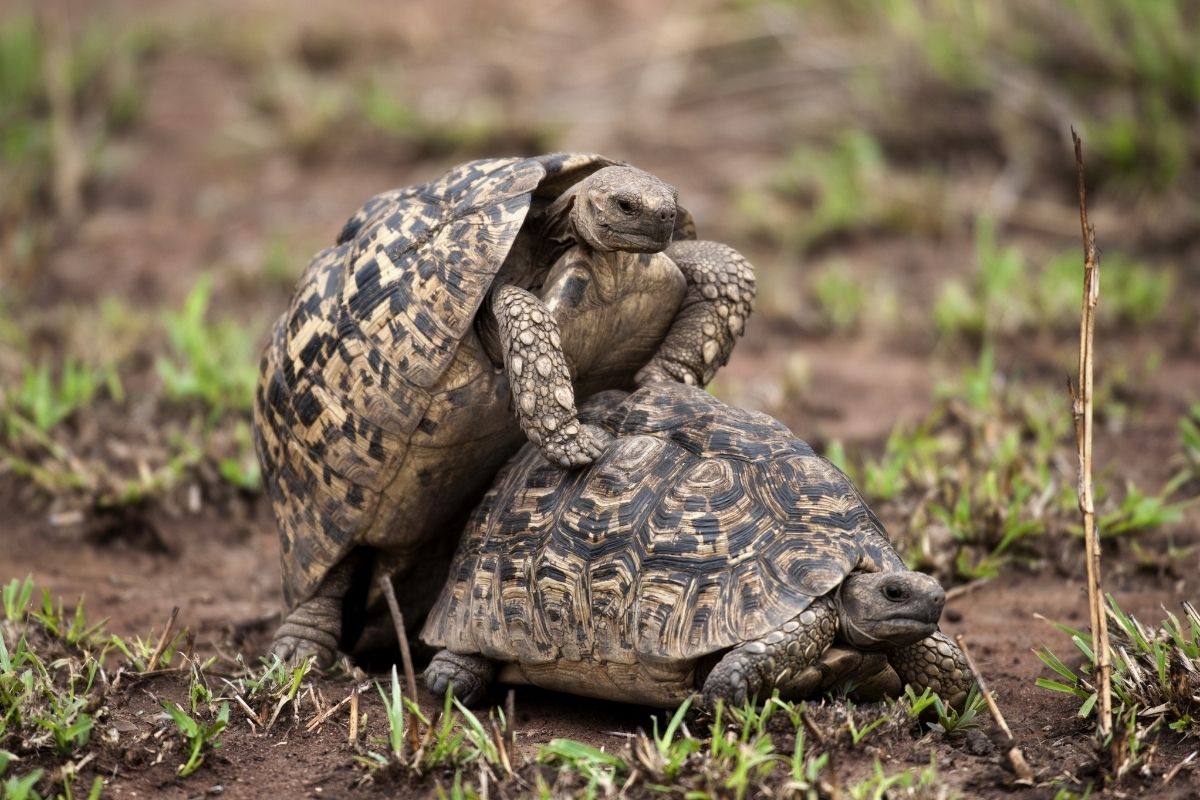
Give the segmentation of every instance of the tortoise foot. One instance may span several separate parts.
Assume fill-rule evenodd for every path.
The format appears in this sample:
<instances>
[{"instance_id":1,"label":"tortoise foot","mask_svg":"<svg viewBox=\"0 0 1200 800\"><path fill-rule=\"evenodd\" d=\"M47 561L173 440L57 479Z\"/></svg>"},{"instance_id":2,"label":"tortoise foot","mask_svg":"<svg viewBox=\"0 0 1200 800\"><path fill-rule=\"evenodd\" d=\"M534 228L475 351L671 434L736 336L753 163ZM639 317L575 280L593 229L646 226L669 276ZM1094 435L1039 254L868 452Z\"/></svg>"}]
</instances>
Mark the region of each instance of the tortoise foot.
<instances>
[{"instance_id":1,"label":"tortoise foot","mask_svg":"<svg viewBox=\"0 0 1200 800\"><path fill-rule=\"evenodd\" d=\"M656 358L640 369L635 376L635 384L640 387L656 383L683 383L689 385L697 385L699 382L693 372L684 366L667 362Z\"/></svg>"},{"instance_id":2,"label":"tortoise foot","mask_svg":"<svg viewBox=\"0 0 1200 800\"><path fill-rule=\"evenodd\" d=\"M719 700L727 706L739 707L749 702L766 700L776 688L784 699L795 699L819 688L823 675L821 669L809 670L829 648L837 631L838 618L834 602L822 596L798 616L762 637L737 646L724 655L705 679L702 690L703 706L714 711Z\"/></svg>"},{"instance_id":3,"label":"tortoise foot","mask_svg":"<svg viewBox=\"0 0 1200 800\"><path fill-rule=\"evenodd\" d=\"M949 704L961 712L974 682L964 656L954 642L939 630L930 636L910 645L898 649L890 656L889 660L903 682L913 685L919 694L928 686Z\"/></svg>"},{"instance_id":4,"label":"tortoise foot","mask_svg":"<svg viewBox=\"0 0 1200 800\"><path fill-rule=\"evenodd\" d=\"M424 677L427 688L437 697L443 697L448 689L459 701L468 706L477 704L485 698L494 676L494 666L491 661L479 655L459 654L443 650L434 656L425 670Z\"/></svg>"},{"instance_id":5,"label":"tortoise foot","mask_svg":"<svg viewBox=\"0 0 1200 800\"><path fill-rule=\"evenodd\" d=\"M331 667L337 656L341 627L341 606L339 598L319 595L299 605L289 613L275 633L271 653L287 664L295 667L311 656L316 667L323 669Z\"/></svg>"},{"instance_id":6,"label":"tortoise foot","mask_svg":"<svg viewBox=\"0 0 1200 800\"><path fill-rule=\"evenodd\" d=\"M605 448L613 441L613 437L602 429L592 425L577 424L577 432L569 433L571 426L561 435L544 437L540 449L547 459L558 466L565 468L581 467L591 463L602 454Z\"/></svg>"},{"instance_id":7,"label":"tortoise foot","mask_svg":"<svg viewBox=\"0 0 1200 800\"><path fill-rule=\"evenodd\" d=\"M314 665L319 669L326 669L332 666L337 656L337 650L329 647L325 641L318 641L305 635L288 635L281 631L277 633L270 653L288 666L296 666L311 657Z\"/></svg>"},{"instance_id":8,"label":"tortoise foot","mask_svg":"<svg viewBox=\"0 0 1200 800\"><path fill-rule=\"evenodd\" d=\"M718 241L674 241L666 251L687 279L688 289L683 304L657 354L634 377L639 387L655 382L676 381L690 385L704 386L712 380L719 368L727 362L752 310L756 287L753 269L739 253Z\"/></svg>"}]
</instances>

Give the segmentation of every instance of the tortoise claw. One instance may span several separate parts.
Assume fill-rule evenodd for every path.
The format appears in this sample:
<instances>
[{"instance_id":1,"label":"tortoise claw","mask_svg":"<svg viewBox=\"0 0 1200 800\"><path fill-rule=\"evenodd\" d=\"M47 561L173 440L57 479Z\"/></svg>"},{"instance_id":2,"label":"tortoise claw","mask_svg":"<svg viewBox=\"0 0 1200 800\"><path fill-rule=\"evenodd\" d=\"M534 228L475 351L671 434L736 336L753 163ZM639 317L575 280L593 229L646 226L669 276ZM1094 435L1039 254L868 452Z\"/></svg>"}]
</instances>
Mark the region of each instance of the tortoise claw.
<instances>
[{"instance_id":1,"label":"tortoise claw","mask_svg":"<svg viewBox=\"0 0 1200 800\"><path fill-rule=\"evenodd\" d=\"M692 372L681 365L668 364L659 359L655 358L638 371L634 379L636 385L641 387L657 383L683 383L689 385L697 385L696 377Z\"/></svg>"},{"instance_id":2,"label":"tortoise claw","mask_svg":"<svg viewBox=\"0 0 1200 800\"><path fill-rule=\"evenodd\" d=\"M340 603L335 598L317 596L293 609L277 629L272 644L271 653L290 666L296 666L311 656L319 669L331 667L337 657L340 631Z\"/></svg>"},{"instance_id":3,"label":"tortoise claw","mask_svg":"<svg viewBox=\"0 0 1200 800\"><path fill-rule=\"evenodd\" d=\"M319 630L297 625L284 624L276 634L270 653L289 666L297 666L311 657L317 669L326 669L332 666L337 657L336 644L330 646L331 637Z\"/></svg>"},{"instance_id":4,"label":"tortoise claw","mask_svg":"<svg viewBox=\"0 0 1200 800\"><path fill-rule=\"evenodd\" d=\"M443 697L448 689L461 703L469 706L477 704L485 698L494 676L494 666L490 660L478 655L452 653L447 650L442 650L433 657L423 673L427 688L437 697Z\"/></svg>"},{"instance_id":5,"label":"tortoise claw","mask_svg":"<svg viewBox=\"0 0 1200 800\"><path fill-rule=\"evenodd\" d=\"M543 443L541 450L547 459L558 466L569 469L588 465L598 458L613 440L613 436L597 426L580 424L577 433L552 438L548 437Z\"/></svg>"}]
</instances>

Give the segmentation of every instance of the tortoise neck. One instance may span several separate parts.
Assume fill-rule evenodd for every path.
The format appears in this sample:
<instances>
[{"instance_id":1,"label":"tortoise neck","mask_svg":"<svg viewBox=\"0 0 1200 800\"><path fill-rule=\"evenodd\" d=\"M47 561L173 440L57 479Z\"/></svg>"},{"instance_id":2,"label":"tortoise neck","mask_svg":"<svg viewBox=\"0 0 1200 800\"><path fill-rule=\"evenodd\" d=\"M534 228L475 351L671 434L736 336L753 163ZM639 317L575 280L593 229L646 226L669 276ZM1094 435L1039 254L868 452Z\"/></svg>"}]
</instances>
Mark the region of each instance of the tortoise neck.
<instances>
[{"instance_id":1,"label":"tortoise neck","mask_svg":"<svg viewBox=\"0 0 1200 800\"><path fill-rule=\"evenodd\" d=\"M475 317L474 326L485 356L495 369L504 369L503 353L498 324L493 308L494 288L485 298L483 308Z\"/></svg>"},{"instance_id":2,"label":"tortoise neck","mask_svg":"<svg viewBox=\"0 0 1200 800\"><path fill-rule=\"evenodd\" d=\"M579 187L577 183L564 191L543 213L540 223L534 255L535 264L539 270L549 270L569 248L583 240L574 222L574 208Z\"/></svg>"},{"instance_id":3,"label":"tortoise neck","mask_svg":"<svg viewBox=\"0 0 1200 800\"><path fill-rule=\"evenodd\" d=\"M843 600L843 592L845 588L845 581L829 596L833 611L837 618L839 631L842 639L852 646L867 650L879 649L883 642L859 625L856 619L849 613Z\"/></svg>"}]
</instances>

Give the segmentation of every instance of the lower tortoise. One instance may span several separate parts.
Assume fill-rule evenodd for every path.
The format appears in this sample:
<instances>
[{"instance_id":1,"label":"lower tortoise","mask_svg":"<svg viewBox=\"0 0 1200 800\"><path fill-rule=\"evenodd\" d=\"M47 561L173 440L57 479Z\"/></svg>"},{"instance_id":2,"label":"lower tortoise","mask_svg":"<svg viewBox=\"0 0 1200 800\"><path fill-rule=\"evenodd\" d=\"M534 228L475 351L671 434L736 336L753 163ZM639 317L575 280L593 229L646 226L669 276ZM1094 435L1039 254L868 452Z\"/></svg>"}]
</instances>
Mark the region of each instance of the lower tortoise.
<instances>
[{"instance_id":1,"label":"lower tortoise","mask_svg":"<svg viewBox=\"0 0 1200 800\"><path fill-rule=\"evenodd\" d=\"M962 653L936 628L946 596L934 578L907 570L879 521L844 474L770 416L729 407L697 388L663 382L632 393L606 392L594 397L580 413L617 438L600 459L584 470L563 471L528 446L506 466L469 522L446 584L421 633L426 643L441 649L425 671L426 684L437 695L449 688L467 703L482 699L494 678L596 697L670 708L698 690L710 708L718 699L737 704L778 691L785 698L802 698L850 677L886 685L885 677L932 689L953 704L964 702L971 683Z\"/></svg>"}]
</instances>

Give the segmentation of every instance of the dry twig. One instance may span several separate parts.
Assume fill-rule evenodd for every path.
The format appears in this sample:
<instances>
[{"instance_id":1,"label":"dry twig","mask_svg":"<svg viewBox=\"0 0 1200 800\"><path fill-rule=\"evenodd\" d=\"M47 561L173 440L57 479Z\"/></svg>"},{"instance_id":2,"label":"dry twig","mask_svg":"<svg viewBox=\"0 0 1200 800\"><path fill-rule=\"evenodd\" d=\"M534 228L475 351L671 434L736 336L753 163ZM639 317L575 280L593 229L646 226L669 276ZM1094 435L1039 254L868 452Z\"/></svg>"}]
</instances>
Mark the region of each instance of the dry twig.
<instances>
[{"instance_id":1,"label":"dry twig","mask_svg":"<svg viewBox=\"0 0 1200 800\"><path fill-rule=\"evenodd\" d=\"M507 734L501 731L497 723L492 719L491 724L492 737L499 757L500 764L504 769L506 774L510 778L514 776L514 771L508 751L507 738Z\"/></svg>"},{"instance_id":2,"label":"dry twig","mask_svg":"<svg viewBox=\"0 0 1200 800\"><path fill-rule=\"evenodd\" d=\"M76 136L71 82L72 50L69 25L69 9L66 3L49 0L34 3L39 30L44 44L42 55L42 68L45 91L50 113L52 177L52 192L57 212L64 221L71 222L80 216L83 204L83 186L86 170L86 158Z\"/></svg>"},{"instance_id":3,"label":"dry twig","mask_svg":"<svg viewBox=\"0 0 1200 800\"><path fill-rule=\"evenodd\" d=\"M505 709L505 716L506 728L505 732L507 743L512 748L515 744L515 690L510 688L506 694Z\"/></svg>"},{"instance_id":4,"label":"dry twig","mask_svg":"<svg viewBox=\"0 0 1200 800\"><path fill-rule=\"evenodd\" d=\"M246 714L249 722L251 724L253 733L257 733L257 728L263 727L263 721L260 714L251 708L240 693L234 692L233 698Z\"/></svg>"},{"instance_id":5,"label":"dry twig","mask_svg":"<svg viewBox=\"0 0 1200 800\"><path fill-rule=\"evenodd\" d=\"M1084 527L1087 562L1088 596L1092 635L1092 646L1096 667L1098 699L1097 708L1099 733L1102 739L1107 738L1112 731L1111 666L1107 621L1101 584L1101 554L1099 538L1095 523L1092 474L1093 404L1093 348L1095 316L1099 295L1099 268L1096 250L1094 228L1088 223L1082 145L1080 138L1072 127L1077 178L1077 185L1084 258L1084 283L1080 335L1078 392L1072 392L1079 472L1077 490Z\"/></svg>"},{"instance_id":6,"label":"dry twig","mask_svg":"<svg viewBox=\"0 0 1200 800\"><path fill-rule=\"evenodd\" d=\"M963 636L959 634L955 638L982 696L985 701L993 719L1006 737L1008 749L1006 755L1011 768L1021 782L1033 783L1034 774L1014 738L1008 725L982 675L978 669L967 647Z\"/></svg>"},{"instance_id":7,"label":"dry twig","mask_svg":"<svg viewBox=\"0 0 1200 800\"><path fill-rule=\"evenodd\" d=\"M351 702L355 695L360 692L369 687L369 684L356 684L348 695L333 705L322 710L307 723L305 730L310 733L319 727L330 717L342 707Z\"/></svg>"},{"instance_id":8,"label":"dry twig","mask_svg":"<svg viewBox=\"0 0 1200 800\"><path fill-rule=\"evenodd\" d=\"M147 664L147 673L156 671L156 666L166 647L175 624L180 608L176 605L172 610L165 627Z\"/></svg>"},{"instance_id":9,"label":"dry twig","mask_svg":"<svg viewBox=\"0 0 1200 800\"><path fill-rule=\"evenodd\" d=\"M417 702L417 693L414 670L403 616L400 610L390 578L386 575L380 575L379 584L387 602L394 624L400 648L407 690L413 703ZM410 746L414 751L420 746L420 734L418 728L418 717L410 708L407 712L408 719L407 732Z\"/></svg>"},{"instance_id":10,"label":"dry twig","mask_svg":"<svg viewBox=\"0 0 1200 800\"><path fill-rule=\"evenodd\" d=\"M960 597L965 596L981 588L985 585L990 582L991 578L979 578L964 584L953 587L945 592L945 599L947 603Z\"/></svg>"},{"instance_id":11,"label":"dry twig","mask_svg":"<svg viewBox=\"0 0 1200 800\"><path fill-rule=\"evenodd\" d=\"M1168 784L1177 776L1180 771L1189 766L1195 761L1200 751L1194 751L1173 767L1169 772L1164 775L1162 782L1164 786Z\"/></svg>"}]
</instances>

